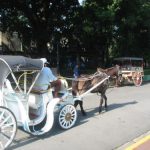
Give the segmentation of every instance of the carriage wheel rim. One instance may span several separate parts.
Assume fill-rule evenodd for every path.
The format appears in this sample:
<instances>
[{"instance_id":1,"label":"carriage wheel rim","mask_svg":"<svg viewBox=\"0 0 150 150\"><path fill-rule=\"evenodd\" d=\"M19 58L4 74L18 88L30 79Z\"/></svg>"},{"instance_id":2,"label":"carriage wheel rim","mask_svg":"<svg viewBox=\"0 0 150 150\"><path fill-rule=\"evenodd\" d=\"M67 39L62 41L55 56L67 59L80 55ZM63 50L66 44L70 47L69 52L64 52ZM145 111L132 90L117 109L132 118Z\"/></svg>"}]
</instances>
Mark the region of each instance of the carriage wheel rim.
<instances>
[{"instance_id":1,"label":"carriage wheel rim","mask_svg":"<svg viewBox=\"0 0 150 150\"><path fill-rule=\"evenodd\" d=\"M73 105L69 105L69 104L65 106L61 109L61 110L59 114L59 122L60 126L64 129L68 129L72 127L75 123L77 118L77 113L75 107Z\"/></svg>"},{"instance_id":2,"label":"carriage wheel rim","mask_svg":"<svg viewBox=\"0 0 150 150\"><path fill-rule=\"evenodd\" d=\"M142 82L142 77L141 76L138 76L134 77L134 83L136 86L140 86Z\"/></svg>"},{"instance_id":3,"label":"carriage wheel rim","mask_svg":"<svg viewBox=\"0 0 150 150\"><path fill-rule=\"evenodd\" d=\"M4 149L8 147L12 142L16 134L17 129L17 125L15 116L12 113L12 112L7 109L3 107L0 107L0 149Z\"/></svg>"}]
</instances>

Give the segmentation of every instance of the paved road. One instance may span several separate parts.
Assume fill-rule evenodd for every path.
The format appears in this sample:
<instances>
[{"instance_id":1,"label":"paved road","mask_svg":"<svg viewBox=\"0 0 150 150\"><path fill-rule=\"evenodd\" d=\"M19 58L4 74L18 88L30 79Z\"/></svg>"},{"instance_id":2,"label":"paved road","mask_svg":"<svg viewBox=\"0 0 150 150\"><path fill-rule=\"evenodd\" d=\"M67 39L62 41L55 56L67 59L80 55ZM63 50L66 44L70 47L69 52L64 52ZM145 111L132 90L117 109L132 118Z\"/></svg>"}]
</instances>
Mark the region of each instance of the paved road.
<instances>
[{"instance_id":1,"label":"paved road","mask_svg":"<svg viewBox=\"0 0 150 150\"><path fill-rule=\"evenodd\" d=\"M116 88L110 88L107 90L108 102L108 112L103 112L100 116L98 113L98 107L99 103L98 96L91 94L87 95L84 99L84 106L87 113L86 117L81 116L80 110L78 113L79 116L76 126L69 130L60 130L57 124L55 124L52 130L47 134L45 136L37 137L32 136L19 129L16 136L15 141L10 147L9 150L51 150L109 150L113 150L118 148L128 142L144 133L148 132L150 129L150 82L139 87L131 86L127 86Z\"/></svg>"}]
</instances>

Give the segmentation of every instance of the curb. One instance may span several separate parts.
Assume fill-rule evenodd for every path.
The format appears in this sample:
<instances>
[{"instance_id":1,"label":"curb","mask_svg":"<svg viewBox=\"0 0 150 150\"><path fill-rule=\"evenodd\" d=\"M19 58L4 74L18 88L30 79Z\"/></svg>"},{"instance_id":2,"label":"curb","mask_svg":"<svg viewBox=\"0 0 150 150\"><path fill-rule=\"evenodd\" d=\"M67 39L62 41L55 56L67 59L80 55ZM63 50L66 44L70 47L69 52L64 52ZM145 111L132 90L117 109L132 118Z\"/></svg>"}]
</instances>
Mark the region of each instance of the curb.
<instances>
[{"instance_id":1,"label":"curb","mask_svg":"<svg viewBox=\"0 0 150 150\"><path fill-rule=\"evenodd\" d=\"M140 145L144 143L149 140L150 140L150 131L147 132L138 137L134 139L129 142L126 143L119 147L113 150L133 150L139 146Z\"/></svg>"}]
</instances>

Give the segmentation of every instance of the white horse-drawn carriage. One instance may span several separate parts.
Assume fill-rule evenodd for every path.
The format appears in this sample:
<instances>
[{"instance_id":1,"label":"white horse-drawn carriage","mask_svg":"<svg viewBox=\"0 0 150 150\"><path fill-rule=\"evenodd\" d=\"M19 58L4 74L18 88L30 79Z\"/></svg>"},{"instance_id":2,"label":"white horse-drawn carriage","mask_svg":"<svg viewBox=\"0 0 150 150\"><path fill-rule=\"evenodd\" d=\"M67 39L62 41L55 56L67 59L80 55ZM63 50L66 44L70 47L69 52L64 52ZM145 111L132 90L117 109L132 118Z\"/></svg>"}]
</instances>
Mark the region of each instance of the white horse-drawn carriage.
<instances>
[{"instance_id":1,"label":"white horse-drawn carriage","mask_svg":"<svg viewBox=\"0 0 150 150\"><path fill-rule=\"evenodd\" d=\"M105 97L105 107L107 107L107 99L105 95L105 92L107 88L107 81L109 77L105 74L97 71L94 75L82 78L80 82L90 81L91 87L88 86L84 93L75 97L72 94L69 90L67 83L65 79L61 79L62 87L60 91L60 98L53 98L53 89L51 88L47 90L43 91L38 91L33 90L34 85L40 74L44 66L44 62L40 59L34 59L21 56L16 56L0 55L0 149L4 149L8 147L12 142L15 137L18 126L20 126L27 132L31 134L36 136L44 134L51 130L53 125L54 121L55 112L57 112L58 116L57 120L61 128L68 129L74 126L76 122L77 118L77 112L75 106L76 106L75 102L79 100L80 102L84 96L95 89L98 92L102 94L102 98ZM102 106L102 101L100 105L100 111ZM102 86L99 90L98 88L101 84Z\"/></svg>"},{"instance_id":2,"label":"white horse-drawn carriage","mask_svg":"<svg viewBox=\"0 0 150 150\"><path fill-rule=\"evenodd\" d=\"M34 135L41 135L48 132L52 127L54 120L54 112L57 111L58 113L58 121L60 126L64 129L68 129L72 127L75 123L77 119L77 114L76 110L74 106L74 101L72 96L67 89L67 83L64 79L60 81L63 82L63 86L66 85L66 88L62 87L64 88L60 91L60 98L53 98L52 89L44 91L32 91L35 82L37 79L41 71L44 66L44 62L39 59L34 59L28 58L21 56L13 56L1 55L0 58L0 149L4 149L10 145L16 135L17 127L20 126L27 132ZM39 128L34 128L41 123L44 125Z\"/></svg>"}]
</instances>

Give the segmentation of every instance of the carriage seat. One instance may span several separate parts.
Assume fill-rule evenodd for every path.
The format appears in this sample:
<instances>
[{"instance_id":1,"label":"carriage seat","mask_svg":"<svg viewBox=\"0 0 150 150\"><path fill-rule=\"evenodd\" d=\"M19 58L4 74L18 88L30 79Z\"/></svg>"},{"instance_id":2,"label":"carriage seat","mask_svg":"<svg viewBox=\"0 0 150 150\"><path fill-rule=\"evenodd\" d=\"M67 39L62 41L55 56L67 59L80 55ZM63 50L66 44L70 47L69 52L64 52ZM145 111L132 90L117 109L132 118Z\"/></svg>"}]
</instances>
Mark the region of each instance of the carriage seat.
<instances>
[{"instance_id":1,"label":"carriage seat","mask_svg":"<svg viewBox=\"0 0 150 150\"><path fill-rule=\"evenodd\" d=\"M33 94L31 93L30 92L29 97L28 103L30 108L35 109L37 110L42 104L42 95L37 94Z\"/></svg>"},{"instance_id":2,"label":"carriage seat","mask_svg":"<svg viewBox=\"0 0 150 150\"><path fill-rule=\"evenodd\" d=\"M8 92L14 92L14 91L12 87L11 82L7 79L6 78L4 83L5 87L10 91Z\"/></svg>"},{"instance_id":3,"label":"carriage seat","mask_svg":"<svg viewBox=\"0 0 150 150\"><path fill-rule=\"evenodd\" d=\"M49 99L53 98L52 94L52 90L53 89L49 88L46 90L42 90L32 89L29 95L29 107L34 108L32 109L37 109L42 105L43 97L44 96L45 98L45 96Z\"/></svg>"}]
</instances>

